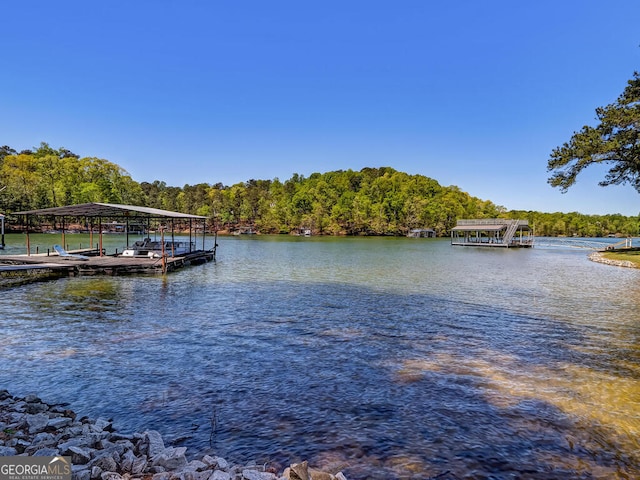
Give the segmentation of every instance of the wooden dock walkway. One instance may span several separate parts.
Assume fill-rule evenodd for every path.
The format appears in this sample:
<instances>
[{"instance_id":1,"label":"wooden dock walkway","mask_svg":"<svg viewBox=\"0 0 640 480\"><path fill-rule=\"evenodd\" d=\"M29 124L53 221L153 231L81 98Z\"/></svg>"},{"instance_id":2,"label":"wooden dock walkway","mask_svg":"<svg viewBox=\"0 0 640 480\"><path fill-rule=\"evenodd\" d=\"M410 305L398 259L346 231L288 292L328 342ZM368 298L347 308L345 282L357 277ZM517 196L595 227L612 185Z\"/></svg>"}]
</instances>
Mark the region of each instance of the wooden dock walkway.
<instances>
[{"instance_id":1,"label":"wooden dock walkway","mask_svg":"<svg viewBox=\"0 0 640 480\"><path fill-rule=\"evenodd\" d=\"M52 277L69 276L101 275L160 274L174 271L186 266L203 264L215 260L215 253L211 250L199 250L181 256L161 258L111 256L94 256L84 259L54 255L0 255L0 278L9 278L19 276L27 277L31 275L42 277L48 275Z\"/></svg>"}]
</instances>

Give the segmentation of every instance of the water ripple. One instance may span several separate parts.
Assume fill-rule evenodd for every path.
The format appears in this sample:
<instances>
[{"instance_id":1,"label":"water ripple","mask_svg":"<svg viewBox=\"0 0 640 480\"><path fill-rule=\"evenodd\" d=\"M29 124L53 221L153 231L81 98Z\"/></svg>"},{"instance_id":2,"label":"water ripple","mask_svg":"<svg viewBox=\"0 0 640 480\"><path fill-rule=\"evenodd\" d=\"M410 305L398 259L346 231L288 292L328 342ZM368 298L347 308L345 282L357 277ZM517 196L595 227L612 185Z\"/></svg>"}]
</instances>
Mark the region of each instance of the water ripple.
<instances>
[{"instance_id":1,"label":"water ripple","mask_svg":"<svg viewBox=\"0 0 640 480\"><path fill-rule=\"evenodd\" d=\"M461 478L629 478L640 475L639 439L640 359L640 276L594 264L574 252L454 250L445 242L411 243L397 239L257 240L223 239L218 263L188 269L165 277L74 278L19 287L0 298L2 335L0 339L0 386L20 395L35 392L52 402L70 402L78 412L114 417L120 430L159 429L167 439L189 447L192 454L215 453L236 461L260 459L279 465L306 458L314 465L341 467L351 479L429 478L449 471Z\"/></svg>"}]
</instances>

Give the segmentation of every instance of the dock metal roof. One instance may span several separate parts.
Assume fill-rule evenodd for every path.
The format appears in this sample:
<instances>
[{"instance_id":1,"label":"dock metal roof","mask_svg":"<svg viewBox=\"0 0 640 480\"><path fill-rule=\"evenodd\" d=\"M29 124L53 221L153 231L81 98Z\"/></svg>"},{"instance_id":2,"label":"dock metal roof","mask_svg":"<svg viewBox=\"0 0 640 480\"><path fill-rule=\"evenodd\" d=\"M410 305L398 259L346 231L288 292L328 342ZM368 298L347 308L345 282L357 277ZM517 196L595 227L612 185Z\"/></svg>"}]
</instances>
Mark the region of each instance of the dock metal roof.
<instances>
[{"instance_id":1,"label":"dock metal roof","mask_svg":"<svg viewBox=\"0 0 640 480\"><path fill-rule=\"evenodd\" d=\"M94 202L82 204L41 209L18 212L13 213L17 215L67 216L88 217L128 217L163 218L198 219L206 219L207 217L147 207L139 206L117 204L99 203Z\"/></svg>"},{"instance_id":2,"label":"dock metal roof","mask_svg":"<svg viewBox=\"0 0 640 480\"><path fill-rule=\"evenodd\" d=\"M504 229L508 228L506 224L477 224L475 225L459 225L452 228L451 230L456 231L495 231Z\"/></svg>"},{"instance_id":3,"label":"dock metal roof","mask_svg":"<svg viewBox=\"0 0 640 480\"><path fill-rule=\"evenodd\" d=\"M450 230L455 231L498 231L507 228L517 222L517 227L526 230L530 229L527 220L497 219L461 219L457 221L457 225Z\"/></svg>"}]
</instances>

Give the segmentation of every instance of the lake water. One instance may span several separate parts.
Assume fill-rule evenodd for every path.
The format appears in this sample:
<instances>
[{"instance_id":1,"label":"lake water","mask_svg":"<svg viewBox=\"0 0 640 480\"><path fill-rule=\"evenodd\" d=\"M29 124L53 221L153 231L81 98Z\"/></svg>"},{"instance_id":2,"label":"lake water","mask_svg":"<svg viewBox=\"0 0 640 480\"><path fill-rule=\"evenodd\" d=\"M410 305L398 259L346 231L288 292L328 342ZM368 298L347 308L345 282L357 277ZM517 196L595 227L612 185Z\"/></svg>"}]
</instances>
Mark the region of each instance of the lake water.
<instances>
[{"instance_id":1,"label":"lake water","mask_svg":"<svg viewBox=\"0 0 640 480\"><path fill-rule=\"evenodd\" d=\"M0 291L0 386L19 396L36 392L45 402L66 402L81 415L113 417L117 430L128 432L157 429L169 443L186 446L193 457L213 452L235 462L268 462L279 468L306 458L313 466L341 469L350 480L429 478L623 479L640 477L640 270L612 267L588 261L586 250L539 248L514 250L450 246L449 240L393 238L299 238L275 236L220 237L217 262L185 269L167 276L95 277L71 278L22 286ZM15 252L20 236L9 236L7 253Z\"/></svg>"}]
</instances>

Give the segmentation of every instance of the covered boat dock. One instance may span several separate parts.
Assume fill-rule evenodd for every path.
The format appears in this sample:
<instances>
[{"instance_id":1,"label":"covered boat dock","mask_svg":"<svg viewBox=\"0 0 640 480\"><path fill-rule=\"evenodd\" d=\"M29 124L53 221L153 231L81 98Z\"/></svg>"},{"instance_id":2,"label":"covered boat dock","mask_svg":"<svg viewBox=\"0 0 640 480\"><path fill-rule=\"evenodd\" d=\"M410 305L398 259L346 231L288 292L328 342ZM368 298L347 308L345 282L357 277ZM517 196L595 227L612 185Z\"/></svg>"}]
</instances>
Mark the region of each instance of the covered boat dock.
<instances>
[{"instance_id":1,"label":"covered boat dock","mask_svg":"<svg viewBox=\"0 0 640 480\"><path fill-rule=\"evenodd\" d=\"M456 227L452 228L451 233L451 244L458 246L480 246L514 248L523 248L532 247L534 243L534 237L527 220L499 219L468 219L458 220Z\"/></svg>"},{"instance_id":2,"label":"covered boat dock","mask_svg":"<svg viewBox=\"0 0 640 480\"><path fill-rule=\"evenodd\" d=\"M215 259L217 239L214 235L213 249L205 249L206 225L207 217L138 206L101 203L88 203L20 212L13 215L24 215L26 228L26 253L22 255L0 255L0 264L5 272L30 271L26 266L32 266L31 270L49 269L73 275L91 275L100 274L117 275L129 273L165 273L187 265L201 264ZM29 235L32 228L31 221L33 216L52 217L61 222L62 226L60 245L65 245L66 223L68 219L83 220L87 223L92 246L94 233L96 229L97 240L96 247L72 252L66 256L58 254L32 254ZM161 234L162 255L124 256L118 253L107 255L103 246L103 235L105 220L120 220L125 226L124 232L127 249L130 242L128 225L133 225L137 236L141 225L145 225L148 233L153 226ZM188 225L189 242L175 242L176 224L184 231ZM177 243L188 244L188 249L178 252L169 247ZM201 238L196 234L201 231Z\"/></svg>"}]
</instances>

